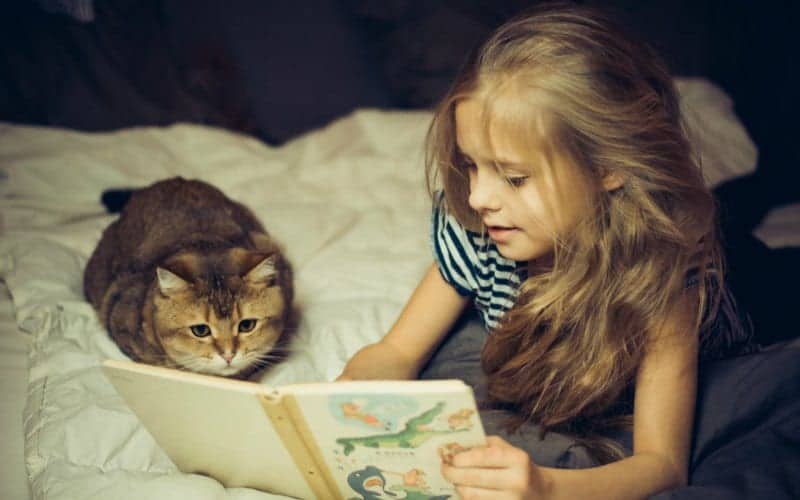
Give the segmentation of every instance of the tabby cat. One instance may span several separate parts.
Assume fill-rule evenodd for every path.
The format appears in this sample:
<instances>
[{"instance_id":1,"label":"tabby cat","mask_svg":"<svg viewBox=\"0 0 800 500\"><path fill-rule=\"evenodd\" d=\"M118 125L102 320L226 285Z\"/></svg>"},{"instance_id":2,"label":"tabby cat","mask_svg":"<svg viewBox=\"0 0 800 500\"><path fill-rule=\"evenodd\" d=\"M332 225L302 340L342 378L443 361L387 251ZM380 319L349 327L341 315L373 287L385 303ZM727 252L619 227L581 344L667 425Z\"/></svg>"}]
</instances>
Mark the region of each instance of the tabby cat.
<instances>
[{"instance_id":1,"label":"tabby cat","mask_svg":"<svg viewBox=\"0 0 800 500\"><path fill-rule=\"evenodd\" d=\"M111 337L126 355L137 361L209 374L242 378L270 362L279 360L288 336L293 287L290 267L276 244L250 210L207 183L179 178L161 181L132 193L119 218L105 230L85 269L84 291Z\"/></svg>"}]
</instances>

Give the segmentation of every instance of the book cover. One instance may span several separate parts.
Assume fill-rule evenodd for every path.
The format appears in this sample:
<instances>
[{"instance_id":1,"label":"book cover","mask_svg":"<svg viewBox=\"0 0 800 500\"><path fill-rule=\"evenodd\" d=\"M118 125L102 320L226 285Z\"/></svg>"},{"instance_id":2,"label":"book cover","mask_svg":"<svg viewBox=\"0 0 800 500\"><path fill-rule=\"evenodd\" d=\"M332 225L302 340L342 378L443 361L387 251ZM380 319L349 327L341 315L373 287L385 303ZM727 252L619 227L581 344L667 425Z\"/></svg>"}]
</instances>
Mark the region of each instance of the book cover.
<instances>
[{"instance_id":1,"label":"book cover","mask_svg":"<svg viewBox=\"0 0 800 500\"><path fill-rule=\"evenodd\" d=\"M182 472L208 474L229 487L249 487L301 498L371 499L376 498L438 499L455 498L453 487L440 476L442 457L486 442L471 389L459 380L429 381L355 381L288 385L277 387L186 372L125 361L108 360L102 365L106 374L145 427Z\"/></svg>"}]
</instances>

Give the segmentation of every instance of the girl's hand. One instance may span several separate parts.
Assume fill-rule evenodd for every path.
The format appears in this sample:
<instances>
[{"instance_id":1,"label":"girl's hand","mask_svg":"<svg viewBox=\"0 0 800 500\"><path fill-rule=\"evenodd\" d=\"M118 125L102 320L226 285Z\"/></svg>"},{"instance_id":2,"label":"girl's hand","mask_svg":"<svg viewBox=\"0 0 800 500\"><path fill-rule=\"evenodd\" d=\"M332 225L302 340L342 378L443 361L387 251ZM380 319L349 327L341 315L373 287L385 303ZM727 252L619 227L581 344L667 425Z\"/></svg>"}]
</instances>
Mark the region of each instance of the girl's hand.
<instances>
[{"instance_id":1,"label":"girl's hand","mask_svg":"<svg viewBox=\"0 0 800 500\"><path fill-rule=\"evenodd\" d=\"M546 498L544 479L541 471L531 460L526 452L513 446L498 436L487 436L487 446L472 449L457 454L453 457L451 465L442 464L443 477L455 485L457 493L464 499L524 499L529 500Z\"/></svg>"}]
</instances>

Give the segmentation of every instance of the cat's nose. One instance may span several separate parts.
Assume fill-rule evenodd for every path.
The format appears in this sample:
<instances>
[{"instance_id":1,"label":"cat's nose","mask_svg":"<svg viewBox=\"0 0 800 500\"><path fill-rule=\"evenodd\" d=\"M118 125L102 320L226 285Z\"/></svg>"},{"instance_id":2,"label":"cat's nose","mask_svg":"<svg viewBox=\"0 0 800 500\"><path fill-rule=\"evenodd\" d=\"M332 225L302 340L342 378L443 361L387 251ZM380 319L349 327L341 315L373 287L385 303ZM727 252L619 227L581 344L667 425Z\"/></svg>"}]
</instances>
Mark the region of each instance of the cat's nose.
<instances>
[{"instance_id":1,"label":"cat's nose","mask_svg":"<svg viewBox=\"0 0 800 500\"><path fill-rule=\"evenodd\" d=\"M231 352L224 352L226 353L222 353L221 355L225 361L229 364L230 364L234 356L235 355Z\"/></svg>"}]
</instances>

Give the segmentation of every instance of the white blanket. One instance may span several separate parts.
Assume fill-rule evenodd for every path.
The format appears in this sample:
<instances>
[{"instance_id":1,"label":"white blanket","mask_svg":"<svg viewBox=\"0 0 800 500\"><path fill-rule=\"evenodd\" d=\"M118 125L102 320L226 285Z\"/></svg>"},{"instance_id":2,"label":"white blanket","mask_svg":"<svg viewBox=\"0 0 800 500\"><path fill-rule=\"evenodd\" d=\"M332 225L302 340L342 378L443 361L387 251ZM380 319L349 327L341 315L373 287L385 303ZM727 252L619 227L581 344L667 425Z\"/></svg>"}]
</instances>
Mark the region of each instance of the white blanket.
<instances>
[{"instance_id":1,"label":"white blanket","mask_svg":"<svg viewBox=\"0 0 800 500\"><path fill-rule=\"evenodd\" d=\"M124 498L263 499L273 495L246 489L226 489L210 478L179 473L111 387L97 366L103 359L124 357L102 329L82 294L82 270L104 227L113 220L97 201L104 188L137 187L174 175L206 180L253 209L268 229L284 245L295 270L297 298L302 317L289 359L266 374L262 381L269 384L333 379L356 349L379 338L388 329L431 260L428 239L429 200L424 189L422 142L431 115L425 112L385 112L362 110L276 149L252 139L221 130L192 125L134 129L98 134L0 124L0 208L2 215L0 246L0 274L12 293L19 328L31 335L28 394L25 412L25 459L33 497L41 499L120 499ZM705 81L679 81L683 106L711 184L753 170L757 151L733 113L728 97Z\"/></svg>"}]
</instances>

